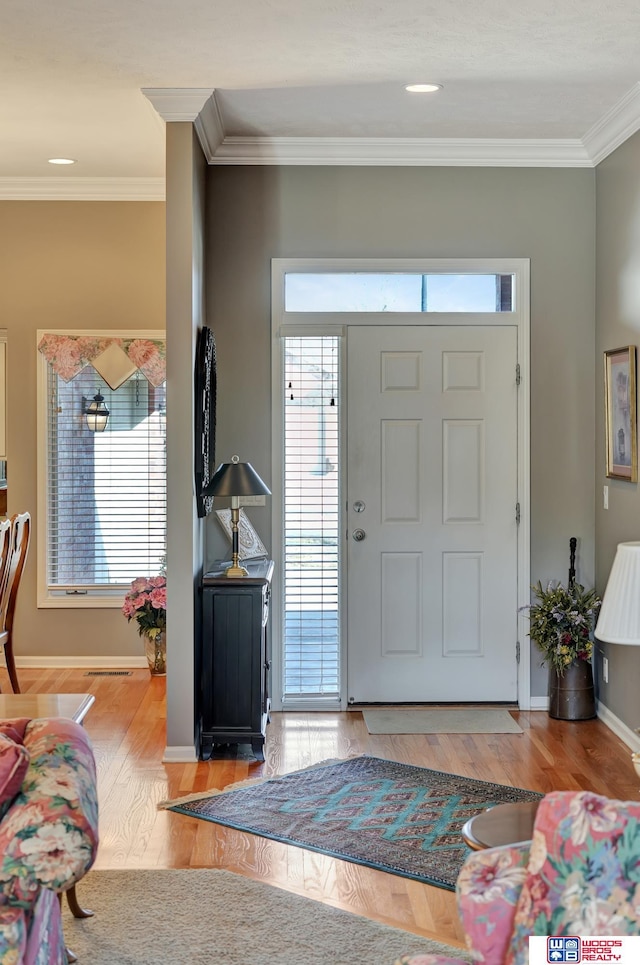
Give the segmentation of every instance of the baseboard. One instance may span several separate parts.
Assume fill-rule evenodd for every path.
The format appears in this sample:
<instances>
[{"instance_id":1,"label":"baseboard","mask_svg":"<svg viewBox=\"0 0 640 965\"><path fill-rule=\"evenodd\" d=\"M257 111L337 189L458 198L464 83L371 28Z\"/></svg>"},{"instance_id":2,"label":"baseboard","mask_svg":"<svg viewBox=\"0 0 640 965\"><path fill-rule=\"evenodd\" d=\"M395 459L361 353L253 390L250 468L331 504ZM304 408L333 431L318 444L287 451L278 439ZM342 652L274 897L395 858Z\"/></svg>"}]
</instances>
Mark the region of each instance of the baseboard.
<instances>
[{"instance_id":1,"label":"baseboard","mask_svg":"<svg viewBox=\"0 0 640 965\"><path fill-rule=\"evenodd\" d=\"M598 700L597 705L597 714L599 719L634 752L640 752L640 736L615 715L611 710Z\"/></svg>"},{"instance_id":2,"label":"baseboard","mask_svg":"<svg viewBox=\"0 0 640 965\"><path fill-rule=\"evenodd\" d=\"M529 710L536 711L548 711L549 704L549 700L548 696L531 696Z\"/></svg>"},{"instance_id":3,"label":"baseboard","mask_svg":"<svg viewBox=\"0 0 640 965\"><path fill-rule=\"evenodd\" d=\"M194 746L184 745L186 746L166 746L162 761L164 763L197 763L198 759Z\"/></svg>"},{"instance_id":4,"label":"baseboard","mask_svg":"<svg viewBox=\"0 0 640 965\"><path fill-rule=\"evenodd\" d=\"M16 656L16 668L41 668L46 669L50 668L79 669L148 669L148 664L144 655L123 657L113 656L48 656Z\"/></svg>"}]
</instances>

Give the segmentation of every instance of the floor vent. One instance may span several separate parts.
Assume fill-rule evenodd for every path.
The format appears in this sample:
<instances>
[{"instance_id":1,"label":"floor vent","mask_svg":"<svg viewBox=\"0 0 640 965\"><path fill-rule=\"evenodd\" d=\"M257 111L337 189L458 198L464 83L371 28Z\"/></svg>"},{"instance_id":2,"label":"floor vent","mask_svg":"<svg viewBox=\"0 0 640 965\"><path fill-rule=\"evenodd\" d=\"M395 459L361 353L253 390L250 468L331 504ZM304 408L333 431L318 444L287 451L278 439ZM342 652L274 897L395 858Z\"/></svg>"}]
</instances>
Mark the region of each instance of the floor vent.
<instances>
[{"instance_id":1,"label":"floor vent","mask_svg":"<svg viewBox=\"0 0 640 965\"><path fill-rule=\"evenodd\" d=\"M86 676L130 676L132 673L132 671L121 670L119 671L89 671L84 674Z\"/></svg>"}]
</instances>

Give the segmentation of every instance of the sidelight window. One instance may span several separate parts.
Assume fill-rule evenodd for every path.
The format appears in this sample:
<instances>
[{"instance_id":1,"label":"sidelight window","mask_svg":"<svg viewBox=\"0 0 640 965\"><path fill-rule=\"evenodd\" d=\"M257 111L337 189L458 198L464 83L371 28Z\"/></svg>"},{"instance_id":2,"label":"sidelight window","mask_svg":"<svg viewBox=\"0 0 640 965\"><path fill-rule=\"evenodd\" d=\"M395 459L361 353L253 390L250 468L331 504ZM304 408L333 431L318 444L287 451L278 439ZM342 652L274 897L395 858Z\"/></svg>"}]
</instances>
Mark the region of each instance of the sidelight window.
<instances>
[{"instance_id":1,"label":"sidelight window","mask_svg":"<svg viewBox=\"0 0 640 965\"><path fill-rule=\"evenodd\" d=\"M287 337L284 341L284 566L283 685L285 698L313 695L338 696L340 683L339 582L340 549L339 534L339 339L334 337Z\"/></svg>"}]
</instances>

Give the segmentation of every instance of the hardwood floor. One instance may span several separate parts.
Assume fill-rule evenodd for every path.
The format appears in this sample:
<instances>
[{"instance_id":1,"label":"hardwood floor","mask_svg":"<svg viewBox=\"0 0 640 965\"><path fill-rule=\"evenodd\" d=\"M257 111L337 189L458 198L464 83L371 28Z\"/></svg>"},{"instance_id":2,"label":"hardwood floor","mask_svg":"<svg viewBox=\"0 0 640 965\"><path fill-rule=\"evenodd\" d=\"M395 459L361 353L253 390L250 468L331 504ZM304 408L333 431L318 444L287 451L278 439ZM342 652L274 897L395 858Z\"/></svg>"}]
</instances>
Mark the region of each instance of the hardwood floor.
<instances>
[{"instance_id":1,"label":"hardwood floor","mask_svg":"<svg viewBox=\"0 0 640 965\"><path fill-rule=\"evenodd\" d=\"M248 778L282 774L328 759L363 753L543 792L558 789L588 789L618 799L637 799L639 791L628 748L600 721L567 722L551 720L545 712L511 712L524 731L517 735L473 735L369 736L359 711L273 714L268 732L265 764L248 759L220 759L194 764L162 764L165 743L165 678L150 678L146 670L133 671L130 676L93 676L82 670L21 670L20 679L23 692L93 693L97 699L84 722L94 745L99 781L101 841L96 869L220 867L422 935L459 945L463 940L452 893L413 881L156 808L159 801L234 783ZM11 693L6 671L0 671L2 691Z\"/></svg>"}]
</instances>

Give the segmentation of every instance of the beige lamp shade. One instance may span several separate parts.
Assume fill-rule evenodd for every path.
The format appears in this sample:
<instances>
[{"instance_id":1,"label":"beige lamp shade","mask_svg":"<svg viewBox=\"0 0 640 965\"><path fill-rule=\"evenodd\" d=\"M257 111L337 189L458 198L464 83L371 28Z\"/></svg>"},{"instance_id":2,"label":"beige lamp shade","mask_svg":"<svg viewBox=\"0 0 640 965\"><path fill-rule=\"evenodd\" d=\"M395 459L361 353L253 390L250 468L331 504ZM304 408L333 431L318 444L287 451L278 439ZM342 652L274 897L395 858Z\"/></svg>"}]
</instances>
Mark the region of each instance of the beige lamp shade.
<instances>
[{"instance_id":1,"label":"beige lamp shade","mask_svg":"<svg viewBox=\"0 0 640 965\"><path fill-rule=\"evenodd\" d=\"M618 544L595 630L595 635L598 640L608 643L633 646L640 646L640 542L626 542Z\"/></svg>"}]
</instances>

